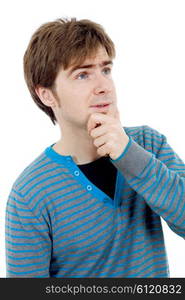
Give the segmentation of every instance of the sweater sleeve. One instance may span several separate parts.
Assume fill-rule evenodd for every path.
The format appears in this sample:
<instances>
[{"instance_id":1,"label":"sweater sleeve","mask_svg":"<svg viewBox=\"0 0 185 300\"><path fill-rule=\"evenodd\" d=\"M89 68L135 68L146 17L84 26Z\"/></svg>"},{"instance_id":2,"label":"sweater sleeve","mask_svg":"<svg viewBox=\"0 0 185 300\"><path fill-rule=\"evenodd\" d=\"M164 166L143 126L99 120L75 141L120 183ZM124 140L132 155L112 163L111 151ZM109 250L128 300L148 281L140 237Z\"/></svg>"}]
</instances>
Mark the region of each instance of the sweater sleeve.
<instances>
[{"instance_id":1,"label":"sweater sleeve","mask_svg":"<svg viewBox=\"0 0 185 300\"><path fill-rule=\"evenodd\" d=\"M141 196L142 196L150 207L155 212L165 220L170 228L177 234L185 239L185 165L178 155L176 154L168 143L166 137L148 126L144 126L144 147L141 146L129 135L129 143L119 158L115 160L111 160L114 165L121 171L124 177L132 188ZM149 133L147 136L146 131ZM145 149L147 146L148 150Z\"/></svg>"},{"instance_id":2,"label":"sweater sleeve","mask_svg":"<svg viewBox=\"0 0 185 300\"><path fill-rule=\"evenodd\" d=\"M49 226L41 212L30 206L29 202L25 200L19 192L12 188L11 192L8 199L6 209L5 233L6 251L6 261L7 277L49 277L49 273L51 250L51 243Z\"/></svg>"}]
</instances>

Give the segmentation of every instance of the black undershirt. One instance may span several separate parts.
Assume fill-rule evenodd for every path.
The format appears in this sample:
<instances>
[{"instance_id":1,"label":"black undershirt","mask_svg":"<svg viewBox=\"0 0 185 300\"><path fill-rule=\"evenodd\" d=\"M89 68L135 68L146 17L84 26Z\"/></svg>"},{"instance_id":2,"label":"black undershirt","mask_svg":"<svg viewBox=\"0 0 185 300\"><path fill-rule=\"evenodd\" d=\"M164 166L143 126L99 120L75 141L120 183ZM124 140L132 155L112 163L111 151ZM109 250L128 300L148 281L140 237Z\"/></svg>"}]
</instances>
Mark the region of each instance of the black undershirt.
<instances>
[{"instance_id":1,"label":"black undershirt","mask_svg":"<svg viewBox=\"0 0 185 300\"><path fill-rule=\"evenodd\" d=\"M101 190L107 194L107 195L113 199L114 199L114 196L115 188L117 171L116 167L111 163L108 157L102 157L90 163L79 165L78 166L88 179Z\"/></svg>"}]
</instances>

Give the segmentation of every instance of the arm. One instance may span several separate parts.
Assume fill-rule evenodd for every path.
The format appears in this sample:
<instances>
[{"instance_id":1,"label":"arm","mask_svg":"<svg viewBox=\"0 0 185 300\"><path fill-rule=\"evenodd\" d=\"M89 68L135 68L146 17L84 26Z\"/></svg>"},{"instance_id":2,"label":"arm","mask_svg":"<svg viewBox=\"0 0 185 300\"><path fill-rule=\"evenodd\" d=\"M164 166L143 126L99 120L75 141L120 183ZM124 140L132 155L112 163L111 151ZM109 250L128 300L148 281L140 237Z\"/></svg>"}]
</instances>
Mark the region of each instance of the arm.
<instances>
[{"instance_id":1,"label":"arm","mask_svg":"<svg viewBox=\"0 0 185 300\"><path fill-rule=\"evenodd\" d=\"M19 192L14 189L12 189L8 199L6 210L6 230L5 234L6 244L6 255L7 273L7 277L50 277L49 273L51 250L51 243L49 226L40 211L30 207L30 203L23 198Z\"/></svg>"},{"instance_id":2,"label":"arm","mask_svg":"<svg viewBox=\"0 0 185 300\"><path fill-rule=\"evenodd\" d=\"M176 233L185 239L185 164L173 150L168 143L165 136L145 125L144 144L149 149L148 151L135 142L132 137L129 138L129 142L121 155L115 160L110 159L114 165L120 170L129 184L136 192L142 196L150 207L167 222L168 226ZM146 130L150 134L146 136Z\"/></svg>"}]
</instances>

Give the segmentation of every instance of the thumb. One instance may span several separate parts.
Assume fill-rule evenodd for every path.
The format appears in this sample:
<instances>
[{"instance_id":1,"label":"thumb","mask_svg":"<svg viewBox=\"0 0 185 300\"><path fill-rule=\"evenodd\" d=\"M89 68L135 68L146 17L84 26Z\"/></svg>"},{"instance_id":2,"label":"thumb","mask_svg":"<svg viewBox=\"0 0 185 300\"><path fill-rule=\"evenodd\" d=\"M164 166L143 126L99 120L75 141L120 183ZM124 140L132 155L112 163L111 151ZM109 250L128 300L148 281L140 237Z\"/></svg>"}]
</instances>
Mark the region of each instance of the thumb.
<instances>
[{"instance_id":1,"label":"thumb","mask_svg":"<svg viewBox=\"0 0 185 300\"><path fill-rule=\"evenodd\" d=\"M101 124L100 120L96 120L96 118L95 118L97 114L95 115L96 114L92 114L89 119L87 123L87 129L89 136L91 131L91 130L101 125L102 123Z\"/></svg>"}]
</instances>

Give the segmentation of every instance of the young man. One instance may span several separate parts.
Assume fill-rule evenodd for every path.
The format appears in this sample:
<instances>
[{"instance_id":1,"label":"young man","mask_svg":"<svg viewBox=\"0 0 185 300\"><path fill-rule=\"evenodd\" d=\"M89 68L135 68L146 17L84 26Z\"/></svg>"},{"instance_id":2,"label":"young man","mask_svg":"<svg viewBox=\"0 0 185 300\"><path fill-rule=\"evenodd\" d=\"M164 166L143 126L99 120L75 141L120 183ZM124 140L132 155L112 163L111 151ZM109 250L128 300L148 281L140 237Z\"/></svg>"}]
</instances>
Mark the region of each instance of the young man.
<instances>
[{"instance_id":1,"label":"young man","mask_svg":"<svg viewBox=\"0 0 185 300\"><path fill-rule=\"evenodd\" d=\"M111 73L115 53L114 44L101 26L88 20L68 20L60 19L43 25L33 35L24 56L24 73L27 84L34 101L51 119L54 125L57 121L61 131L61 137L59 141L45 149L19 176L13 185L7 204L6 231L7 277L169 277L169 272L160 217L164 219L172 230L180 236L185 238L185 165L169 145L164 135L148 126L122 127L117 107L116 93Z\"/></svg>"}]
</instances>

